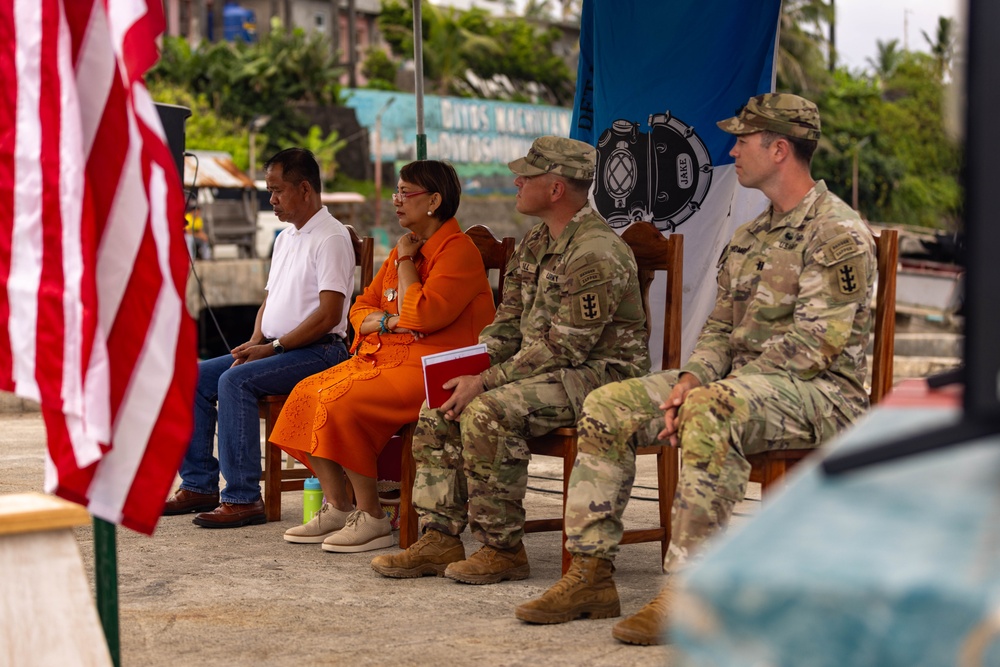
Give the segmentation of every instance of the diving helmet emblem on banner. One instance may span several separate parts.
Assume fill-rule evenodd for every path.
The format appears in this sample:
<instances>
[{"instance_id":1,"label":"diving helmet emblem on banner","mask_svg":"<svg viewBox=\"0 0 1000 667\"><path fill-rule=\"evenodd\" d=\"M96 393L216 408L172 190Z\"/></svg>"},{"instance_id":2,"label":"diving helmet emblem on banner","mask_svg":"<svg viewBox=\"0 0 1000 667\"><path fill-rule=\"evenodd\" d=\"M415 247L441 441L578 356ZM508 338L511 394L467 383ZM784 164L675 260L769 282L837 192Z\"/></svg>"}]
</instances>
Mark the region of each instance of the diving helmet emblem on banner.
<instances>
[{"instance_id":1,"label":"diving helmet emblem on banner","mask_svg":"<svg viewBox=\"0 0 1000 667\"><path fill-rule=\"evenodd\" d=\"M639 123L618 119L601 134L597 145L598 155L595 201L598 210L613 228L624 227L636 220L652 221L658 229L672 231L699 209L709 189L712 178L711 158L704 144L694 129L668 112L649 116L650 133L639 132Z\"/></svg>"}]
</instances>

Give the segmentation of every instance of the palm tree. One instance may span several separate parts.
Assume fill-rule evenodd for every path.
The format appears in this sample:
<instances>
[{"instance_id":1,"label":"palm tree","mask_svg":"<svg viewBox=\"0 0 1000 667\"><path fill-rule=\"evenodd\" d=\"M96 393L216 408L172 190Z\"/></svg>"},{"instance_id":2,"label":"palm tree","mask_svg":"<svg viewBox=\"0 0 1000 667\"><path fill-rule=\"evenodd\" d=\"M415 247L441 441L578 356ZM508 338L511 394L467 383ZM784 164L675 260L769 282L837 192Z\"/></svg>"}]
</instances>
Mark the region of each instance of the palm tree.
<instances>
[{"instance_id":1,"label":"palm tree","mask_svg":"<svg viewBox=\"0 0 1000 667\"><path fill-rule=\"evenodd\" d=\"M336 160L337 153L348 144L346 140L340 138L339 132L335 130L324 136L321 128L313 124L305 134L292 132L291 137L294 144L311 151L320 165L324 182L331 183L335 177L338 164Z\"/></svg>"},{"instance_id":2,"label":"palm tree","mask_svg":"<svg viewBox=\"0 0 1000 667\"><path fill-rule=\"evenodd\" d=\"M564 21L579 21L582 11L582 6L583 0L559 0L562 7L561 19Z\"/></svg>"},{"instance_id":3,"label":"palm tree","mask_svg":"<svg viewBox=\"0 0 1000 667\"><path fill-rule=\"evenodd\" d=\"M877 78L884 80L888 79L894 72L904 56L904 52L899 49L899 39L893 39L886 42L880 40L876 40L877 54L875 58L867 57L867 62L874 72Z\"/></svg>"},{"instance_id":4,"label":"palm tree","mask_svg":"<svg viewBox=\"0 0 1000 667\"><path fill-rule=\"evenodd\" d=\"M538 20L548 20L551 16L551 11L550 0L528 0L523 11L524 18Z\"/></svg>"},{"instance_id":5,"label":"palm tree","mask_svg":"<svg viewBox=\"0 0 1000 667\"><path fill-rule=\"evenodd\" d=\"M833 22L833 0L785 0L782 4L782 11L779 28L779 46L776 64L778 89L796 92L812 92L820 89L829 77L822 52L828 45L823 26Z\"/></svg>"},{"instance_id":6,"label":"palm tree","mask_svg":"<svg viewBox=\"0 0 1000 667\"><path fill-rule=\"evenodd\" d=\"M487 0L501 4L506 14L513 14L516 7L516 3L515 0Z\"/></svg>"},{"instance_id":7,"label":"palm tree","mask_svg":"<svg viewBox=\"0 0 1000 667\"><path fill-rule=\"evenodd\" d=\"M926 31L921 31L925 40L930 47L931 53L935 60L937 73L940 79L950 72L952 59L953 59L956 46L956 40L954 20L940 15L933 40Z\"/></svg>"},{"instance_id":8,"label":"palm tree","mask_svg":"<svg viewBox=\"0 0 1000 667\"><path fill-rule=\"evenodd\" d=\"M500 45L492 38L477 34L461 26L455 9L443 10L428 4L423 7L423 18L425 22L425 33L423 45L424 67L428 79L437 82L435 93L445 95L463 92L467 87L465 80L470 56L476 54L491 53L499 55L502 51Z\"/></svg>"}]
</instances>

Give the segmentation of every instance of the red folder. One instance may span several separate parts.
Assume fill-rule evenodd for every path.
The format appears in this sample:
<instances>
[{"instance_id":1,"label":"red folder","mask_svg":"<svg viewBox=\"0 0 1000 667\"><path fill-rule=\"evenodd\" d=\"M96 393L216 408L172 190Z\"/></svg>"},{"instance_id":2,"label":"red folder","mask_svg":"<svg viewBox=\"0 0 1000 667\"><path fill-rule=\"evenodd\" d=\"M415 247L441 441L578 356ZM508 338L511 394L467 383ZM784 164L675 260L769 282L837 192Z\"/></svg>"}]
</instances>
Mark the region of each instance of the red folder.
<instances>
[{"instance_id":1,"label":"red folder","mask_svg":"<svg viewBox=\"0 0 1000 667\"><path fill-rule=\"evenodd\" d=\"M428 408L438 408L451 396L451 390L444 389L442 385L449 380L464 375L476 375L490 367L490 360L484 344L480 344L422 357L426 397Z\"/></svg>"}]
</instances>

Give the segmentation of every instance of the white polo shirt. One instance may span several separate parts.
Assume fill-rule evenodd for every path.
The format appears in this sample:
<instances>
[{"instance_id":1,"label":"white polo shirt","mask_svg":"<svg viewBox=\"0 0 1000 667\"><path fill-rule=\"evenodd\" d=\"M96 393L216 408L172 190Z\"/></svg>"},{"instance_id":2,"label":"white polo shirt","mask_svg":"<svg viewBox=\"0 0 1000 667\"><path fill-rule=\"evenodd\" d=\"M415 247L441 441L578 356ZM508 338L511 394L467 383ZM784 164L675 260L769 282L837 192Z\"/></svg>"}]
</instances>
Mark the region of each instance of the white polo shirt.
<instances>
[{"instance_id":1,"label":"white polo shirt","mask_svg":"<svg viewBox=\"0 0 1000 667\"><path fill-rule=\"evenodd\" d=\"M349 307L354 292L355 256L348 229L323 206L300 230L291 225L280 232L275 239L267 284L267 299L261 323L261 333L268 338L281 337L296 327L319 307L319 292L328 290L344 294L344 305L341 319L330 332L346 338Z\"/></svg>"}]
</instances>

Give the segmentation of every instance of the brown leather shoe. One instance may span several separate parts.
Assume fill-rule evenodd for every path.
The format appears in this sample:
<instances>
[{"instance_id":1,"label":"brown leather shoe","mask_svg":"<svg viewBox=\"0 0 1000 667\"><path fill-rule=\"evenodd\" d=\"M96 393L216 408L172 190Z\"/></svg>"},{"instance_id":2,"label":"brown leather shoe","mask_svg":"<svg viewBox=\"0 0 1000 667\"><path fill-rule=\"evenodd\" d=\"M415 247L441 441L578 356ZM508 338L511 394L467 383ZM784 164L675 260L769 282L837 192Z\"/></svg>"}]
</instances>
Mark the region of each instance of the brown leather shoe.
<instances>
[{"instance_id":1,"label":"brown leather shoe","mask_svg":"<svg viewBox=\"0 0 1000 667\"><path fill-rule=\"evenodd\" d=\"M232 528L250 525L258 525L266 523L266 515L262 498L250 504L236 504L223 502L212 511L197 514L193 521L195 525L210 528Z\"/></svg>"},{"instance_id":2,"label":"brown leather shoe","mask_svg":"<svg viewBox=\"0 0 1000 667\"><path fill-rule=\"evenodd\" d=\"M206 512L215 509L219 504L219 494L203 494L180 488L169 497L165 504L162 512L163 516L179 515L194 512Z\"/></svg>"}]
</instances>

